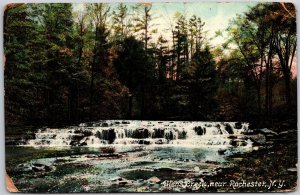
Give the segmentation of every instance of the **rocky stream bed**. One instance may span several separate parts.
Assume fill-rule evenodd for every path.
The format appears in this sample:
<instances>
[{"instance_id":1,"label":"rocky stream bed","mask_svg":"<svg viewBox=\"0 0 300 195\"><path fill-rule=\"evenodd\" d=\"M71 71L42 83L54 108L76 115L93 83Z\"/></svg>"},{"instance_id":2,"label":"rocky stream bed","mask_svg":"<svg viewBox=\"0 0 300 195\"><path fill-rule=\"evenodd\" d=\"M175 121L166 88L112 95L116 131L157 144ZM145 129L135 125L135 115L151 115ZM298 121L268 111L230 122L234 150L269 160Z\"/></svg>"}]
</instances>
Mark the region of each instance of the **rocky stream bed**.
<instances>
[{"instance_id":1,"label":"rocky stream bed","mask_svg":"<svg viewBox=\"0 0 300 195\"><path fill-rule=\"evenodd\" d=\"M6 169L19 191L24 192L171 192L246 192L293 191L297 184L297 130L274 131L267 129L249 129L247 123L189 122L160 122L102 121L97 123L83 124L76 127L69 127L61 129L40 128L31 136L6 139Z\"/></svg>"}]
</instances>

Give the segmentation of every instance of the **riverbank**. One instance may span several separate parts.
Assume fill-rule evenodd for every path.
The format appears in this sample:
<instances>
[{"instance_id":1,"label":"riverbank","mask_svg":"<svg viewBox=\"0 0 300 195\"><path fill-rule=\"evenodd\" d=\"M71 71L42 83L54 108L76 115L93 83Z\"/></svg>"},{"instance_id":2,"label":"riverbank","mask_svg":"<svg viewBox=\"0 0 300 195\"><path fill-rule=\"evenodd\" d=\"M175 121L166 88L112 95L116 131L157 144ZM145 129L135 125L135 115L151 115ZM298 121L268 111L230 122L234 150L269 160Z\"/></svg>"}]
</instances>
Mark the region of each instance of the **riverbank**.
<instances>
[{"instance_id":1,"label":"riverbank","mask_svg":"<svg viewBox=\"0 0 300 195\"><path fill-rule=\"evenodd\" d=\"M218 175L206 177L202 177L204 181L215 182L226 182L227 185L215 187L215 186L205 188L201 188L196 191L207 192L291 192L296 190L297 186L297 173L298 168L297 159L297 130L293 130L280 133L278 137L271 140L273 142L272 146L267 146L259 150L250 153L234 155L229 157L228 161L235 166L228 168L223 168Z\"/></svg>"}]
</instances>

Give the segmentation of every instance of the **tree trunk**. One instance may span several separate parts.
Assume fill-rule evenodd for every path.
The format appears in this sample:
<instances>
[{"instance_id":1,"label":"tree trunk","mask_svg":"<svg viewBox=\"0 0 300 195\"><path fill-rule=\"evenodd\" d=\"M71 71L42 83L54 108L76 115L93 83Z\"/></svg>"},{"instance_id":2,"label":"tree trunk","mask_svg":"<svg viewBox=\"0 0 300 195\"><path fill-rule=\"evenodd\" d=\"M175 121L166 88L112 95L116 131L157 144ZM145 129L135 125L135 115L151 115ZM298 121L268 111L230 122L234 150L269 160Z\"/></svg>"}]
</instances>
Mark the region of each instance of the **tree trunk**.
<instances>
[{"instance_id":1,"label":"tree trunk","mask_svg":"<svg viewBox=\"0 0 300 195\"><path fill-rule=\"evenodd\" d=\"M285 71L284 73L285 89L285 98L288 111L290 108L291 110L291 91L290 82L291 78L290 71Z\"/></svg>"},{"instance_id":2,"label":"tree trunk","mask_svg":"<svg viewBox=\"0 0 300 195\"><path fill-rule=\"evenodd\" d=\"M267 122L269 119L269 65L270 64L266 63L266 68L265 73L266 71L265 86L265 118Z\"/></svg>"}]
</instances>

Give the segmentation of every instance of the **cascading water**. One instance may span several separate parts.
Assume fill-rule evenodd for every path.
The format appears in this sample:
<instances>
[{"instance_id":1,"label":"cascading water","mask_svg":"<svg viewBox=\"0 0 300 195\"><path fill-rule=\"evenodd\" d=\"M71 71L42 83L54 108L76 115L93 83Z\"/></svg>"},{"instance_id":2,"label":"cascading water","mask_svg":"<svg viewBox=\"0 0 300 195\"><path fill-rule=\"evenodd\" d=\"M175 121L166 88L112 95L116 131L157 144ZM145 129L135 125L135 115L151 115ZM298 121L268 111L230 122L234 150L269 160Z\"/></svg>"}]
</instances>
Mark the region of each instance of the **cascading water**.
<instances>
[{"instance_id":1,"label":"cascading water","mask_svg":"<svg viewBox=\"0 0 300 195\"><path fill-rule=\"evenodd\" d=\"M108 120L92 123L83 123L78 126L60 129L52 129L48 128L44 129L39 129L35 135L35 139L30 139L25 146L79 146L98 147L110 145L120 146L125 145L153 145L157 146L162 145L172 145L189 147L214 146L222 147L231 146L247 146L251 145L251 141L242 139L244 133L248 131L248 123L222 122L200 122L178 121L153 121Z\"/></svg>"},{"instance_id":2,"label":"cascading water","mask_svg":"<svg viewBox=\"0 0 300 195\"><path fill-rule=\"evenodd\" d=\"M88 189L94 192L114 190L122 182L128 182L126 190L134 192L137 188L145 186L155 187L148 181L153 175L163 181L171 178L186 177L197 177L215 175L219 174L221 167L231 166L227 161L227 157L238 153L251 152L254 148L249 136L248 123L222 122L154 121L116 120L108 120L98 122L85 123L75 126L60 129L44 128L37 130L33 139L22 142L21 146L30 146L28 147L7 147L14 156L13 164L20 155L26 157L24 161L10 165L10 170L20 175L19 185L30 192L41 187L46 189L50 182L55 187L46 192L51 192L60 185L69 187L69 181L75 181L76 185L82 181L86 182ZM37 186L31 187L37 180L40 181Z\"/></svg>"}]
</instances>

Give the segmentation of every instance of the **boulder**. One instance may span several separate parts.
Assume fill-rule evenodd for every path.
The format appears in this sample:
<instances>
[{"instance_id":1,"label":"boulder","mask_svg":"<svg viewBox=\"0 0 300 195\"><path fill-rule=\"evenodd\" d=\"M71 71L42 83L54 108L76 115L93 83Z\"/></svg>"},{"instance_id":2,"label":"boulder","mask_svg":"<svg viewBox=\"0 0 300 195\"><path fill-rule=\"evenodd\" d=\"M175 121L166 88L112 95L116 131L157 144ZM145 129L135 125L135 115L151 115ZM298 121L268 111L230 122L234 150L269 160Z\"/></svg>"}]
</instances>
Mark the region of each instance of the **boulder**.
<instances>
[{"instance_id":1,"label":"boulder","mask_svg":"<svg viewBox=\"0 0 300 195\"><path fill-rule=\"evenodd\" d=\"M153 176L155 177L148 178L150 179L146 180L152 183L159 183L161 180L157 177Z\"/></svg>"},{"instance_id":2,"label":"boulder","mask_svg":"<svg viewBox=\"0 0 300 195\"><path fill-rule=\"evenodd\" d=\"M252 141L253 141L255 145L262 145L266 144L266 142L267 140L265 135L260 133L259 134L253 135L248 135L247 138L248 138Z\"/></svg>"}]
</instances>

